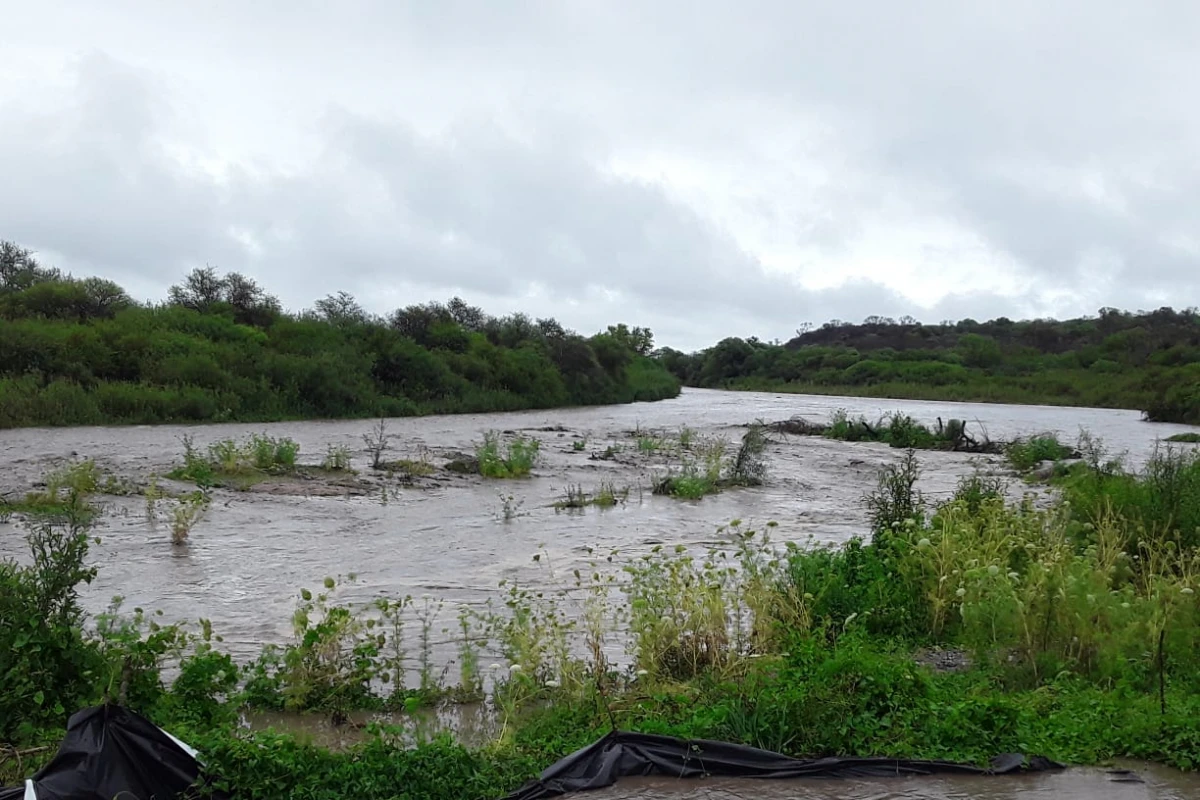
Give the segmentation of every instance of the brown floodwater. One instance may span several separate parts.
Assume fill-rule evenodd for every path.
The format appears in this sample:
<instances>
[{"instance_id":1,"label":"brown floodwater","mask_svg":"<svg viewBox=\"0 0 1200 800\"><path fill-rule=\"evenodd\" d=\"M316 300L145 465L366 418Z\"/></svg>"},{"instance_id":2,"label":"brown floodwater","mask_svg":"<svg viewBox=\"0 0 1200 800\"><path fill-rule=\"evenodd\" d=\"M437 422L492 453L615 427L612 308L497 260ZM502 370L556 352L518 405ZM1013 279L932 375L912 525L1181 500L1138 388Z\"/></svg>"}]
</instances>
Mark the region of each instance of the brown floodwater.
<instances>
[{"instance_id":1,"label":"brown floodwater","mask_svg":"<svg viewBox=\"0 0 1200 800\"><path fill-rule=\"evenodd\" d=\"M380 596L428 595L446 602L443 619L460 606L475 608L498 596L498 584L504 579L550 588L591 559L586 548L637 555L660 543L696 545L721 541L716 528L736 518L751 524L778 523L775 539L838 543L867 530L861 496L873 486L876 468L899 457L899 452L880 445L844 443L817 438L782 437L768 447L768 480L763 487L727 491L692 503L650 495L649 485L666 468L661 461L635 459L631 429L676 432L683 426L736 441L743 423L800 416L823 421L837 407L872 417L898 409L926 422L961 417L996 439L1051 430L1072 441L1082 426L1137 464L1151 452L1156 439L1189 428L1145 423L1132 411L881 400L690 390L671 401L610 407L402 419L389 423L396 440L388 458L412 458L427 449L436 464L456 451L470 452L486 430L521 430L541 439L543 459L531 479L499 482L442 473L418 487L395 487L361 496L304 496L218 491L207 517L194 528L186 546L172 546L166 524L148 522L141 497L111 498L96 531L103 542L92 550L100 574L84 595L92 611L102 609L114 595L124 596L126 608L162 609L165 620L208 618L236 657L253 657L264 643L286 641L298 591L333 575L357 575L338 595L350 603ZM260 431L299 442L302 462L318 463L329 446L349 446L359 469L368 463L362 439L370 421L0 430L0 494L25 492L49 467L71 457L92 458L104 469L134 481L165 472L181 461L181 436L192 435L199 446ZM947 496L972 465L1003 469L996 458L932 452L919 455L924 470L920 488L933 498ZM602 480L633 487L627 502L612 509L559 514L552 506L572 483L593 490ZM21 555L24 547L17 523L0 523L0 557ZM628 448L621 462L589 459L613 441ZM572 440L587 437L586 452L573 451ZM443 637L441 659L453 658Z\"/></svg>"},{"instance_id":2,"label":"brown floodwater","mask_svg":"<svg viewBox=\"0 0 1200 800\"><path fill-rule=\"evenodd\" d=\"M933 776L896 778L765 780L716 778L696 780L663 778L628 778L607 789L569 795L572 800L1191 800L1200 797L1200 776L1150 764L1124 764L1120 770L1073 768L1060 772L1010 776Z\"/></svg>"}]
</instances>

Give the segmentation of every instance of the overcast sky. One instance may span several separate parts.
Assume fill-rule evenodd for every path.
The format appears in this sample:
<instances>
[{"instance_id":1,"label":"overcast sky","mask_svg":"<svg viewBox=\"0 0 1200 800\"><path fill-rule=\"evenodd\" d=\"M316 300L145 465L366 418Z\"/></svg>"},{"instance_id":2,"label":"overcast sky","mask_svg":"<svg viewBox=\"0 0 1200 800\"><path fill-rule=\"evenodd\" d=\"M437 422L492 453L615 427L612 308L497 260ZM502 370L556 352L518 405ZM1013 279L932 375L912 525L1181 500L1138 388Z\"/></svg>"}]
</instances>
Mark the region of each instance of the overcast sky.
<instances>
[{"instance_id":1,"label":"overcast sky","mask_svg":"<svg viewBox=\"0 0 1200 800\"><path fill-rule=\"evenodd\" d=\"M44 261L77 273L109 276L141 299L157 299L190 268L207 264L252 275L294 310L336 290L348 290L373 312L457 294L496 313L524 310L590 333L612 322L649 325L660 343L693 350L730 335L789 338L802 322L908 314L923 319L1088 315L1107 305L1130 309L1200 305L1200 8L1195 0L816 1L798 0L343 0L0 2L6 35L0 54L0 236L37 250Z\"/></svg>"}]
</instances>

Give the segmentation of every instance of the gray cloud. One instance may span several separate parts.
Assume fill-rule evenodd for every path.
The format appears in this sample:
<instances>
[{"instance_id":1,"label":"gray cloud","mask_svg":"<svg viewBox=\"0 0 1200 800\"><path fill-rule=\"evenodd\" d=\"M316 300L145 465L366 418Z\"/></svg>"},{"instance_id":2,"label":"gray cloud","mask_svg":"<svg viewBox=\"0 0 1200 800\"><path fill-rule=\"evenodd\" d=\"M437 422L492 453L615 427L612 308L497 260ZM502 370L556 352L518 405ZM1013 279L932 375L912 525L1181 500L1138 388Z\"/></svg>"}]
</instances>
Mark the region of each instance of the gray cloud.
<instances>
[{"instance_id":1,"label":"gray cloud","mask_svg":"<svg viewBox=\"0 0 1200 800\"><path fill-rule=\"evenodd\" d=\"M651 325L664 343L690 349L732 334L786 338L803 320L908 314L927 319L1088 313L1101 306L1193 305L1200 294L1200 256L1185 240L1200 213L1200 109L1185 96L1200 59L1183 32L1200 24L1200 8L1180 1L1137 10L1116 3L1011 4L991 15L949 0L839 7L808 3L503 4L457 0L438 4L349 3L335 14L274 3L216 3L211 14L117 2L87 9L51 33L48 5L22 10L35 58L65 69L64 85L31 74L31 93L2 95L0 234L44 251L70 270L103 273L145 296L158 296L187 269L207 262L253 274L295 308L336 289L353 291L376 310L458 293L493 310L553 315L584 331L618 320ZM896 258L927 281L906 287L886 259L855 265L855 251L890 252L890 234L910 221L931 232L915 256L896 241ZM1007 290L975 288L964 276L1000 269ZM951 265L923 270L921 252Z\"/></svg>"}]
</instances>

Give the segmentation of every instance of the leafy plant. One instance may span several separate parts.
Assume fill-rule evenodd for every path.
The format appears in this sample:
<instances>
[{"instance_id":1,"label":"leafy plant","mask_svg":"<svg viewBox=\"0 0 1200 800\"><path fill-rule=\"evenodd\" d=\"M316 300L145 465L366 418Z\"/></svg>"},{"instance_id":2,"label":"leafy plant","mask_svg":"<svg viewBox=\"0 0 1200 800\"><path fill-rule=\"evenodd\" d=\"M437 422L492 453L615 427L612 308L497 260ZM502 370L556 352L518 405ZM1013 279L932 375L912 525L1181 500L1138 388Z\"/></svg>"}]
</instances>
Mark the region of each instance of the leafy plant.
<instances>
[{"instance_id":1,"label":"leafy plant","mask_svg":"<svg viewBox=\"0 0 1200 800\"><path fill-rule=\"evenodd\" d=\"M300 449L298 444L289 438L277 438L261 434L253 434L241 442L231 439L219 440L209 445L206 457L200 454L190 436L183 436L184 454L183 464L168 473L172 479L195 482L202 491L220 485L234 485L243 488L248 484L271 475L286 474L296 470L296 460Z\"/></svg>"},{"instance_id":2,"label":"leafy plant","mask_svg":"<svg viewBox=\"0 0 1200 800\"><path fill-rule=\"evenodd\" d=\"M1012 466L1019 471L1027 471L1046 461L1053 462L1078 456L1078 452L1072 448L1061 443L1054 434L1041 434L1036 436L1014 440L1005 449L1005 454Z\"/></svg>"},{"instance_id":3,"label":"leafy plant","mask_svg":"<svg viewBox=\"0 0 1200 800\"><path fill-rule=\"evenodd\" d=\"M331 445L328 446L325 458L322 464L322 468L328 471L335 471L343 472L351 470L351 456L349 448L343 445Z\"/></svg>"},{"instance_id":4,"label":"leafy plant","mask_svg":"<svg viewBox=\"0 0 1200 800\"><path fill-rule=\"evenodd\" d=\"M913 450L908 450L899 462L887 465L879 472L876 489L866 495L865 500L870 517L872 530L877 537L882 532L895 529L906 523L914 524L920 521L924 505L923 497L915 487L920 475L920 465Z\"/></svg>"},{"instance_id":5,"label":"leafy plant","mask_svg":"<svg viewBox=\"0 0 1200 800\"><path fill-rule=\"evenodd\" d=\"M517 436L507 439L502 452L500 435L495 430L484 434L483 442L475 448L480 474L486 477L498 479L508 479L528 476L537 462L541 443L536 439Z\"/></svg>"},{"instance_id":6,"label":"leafy plant","mask_svg":"<svg viewBox=\"0 0 1200 800\"><path fill-rule=\"evenodd\" d=\"M191 530L206 516L211 500L210 496L204 491L197 491L180 500L172 511L171 527L172 543L178 545L184 544L190 535Z\"/></svg>"}]
</instances>

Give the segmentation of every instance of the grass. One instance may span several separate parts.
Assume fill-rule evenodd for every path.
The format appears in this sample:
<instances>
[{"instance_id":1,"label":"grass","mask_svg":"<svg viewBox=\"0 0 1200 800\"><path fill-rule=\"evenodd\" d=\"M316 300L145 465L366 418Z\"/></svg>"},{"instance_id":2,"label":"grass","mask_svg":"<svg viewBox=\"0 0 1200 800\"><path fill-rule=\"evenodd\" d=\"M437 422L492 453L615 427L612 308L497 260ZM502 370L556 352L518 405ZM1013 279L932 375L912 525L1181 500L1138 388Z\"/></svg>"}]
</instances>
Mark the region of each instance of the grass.
<instances>
[{"instance_id":1,"label":"grass","mask_svg":"<svg viewBox=\"0 0 1200 800\"><path fill-rule=\"evenodd\" d=\"M588 494L581 485L568 486L565 491L563 499L555 502L552 506L557 510L581 510L591 506L602 508L610 508L616 505L625 503L630 491L629 487L617 488L613 482L601 482L596 491Z\"/></svg>"},{"instance_id":2,"label":"grass","mask_svg":"<svg viewBox=\"0 0 1200 800\"><path fill-rule=\"evenodd\" d=\"M425 477L433 474L436 470L434 466L426 460L402 459L381 462L380 469L410 477Z\"/></svg>"},{"instance_id":3,"label":"grass","mask_svg":"<svg viewBox=\"0 0 1200 800\"><path fill-rule=\"evenodd\" d=\"M90 500L93 496L107 486L111 481L102 486L102 477L93 460L82 460L65 465L46 474L42 482L44 486L39 490L33 491L18 499L0 499L0 518L15 515L35 519L51 520L78 519L91 519L97 512Z\"/></svg>"},{"instance_id":4,"label":"grass","mask_svg":"<svg viewBox=\"0 0 1200 800\"><path fill-rule=\"evenodd\" d=\"M1200 433L1192 432L1185 433L1180 433L1167 437L1165 441L1173 443L1200 443Z\"/></svg>"},{"instance_id":5,"label":"grass","mask_svg":"<svg viewBox=\"0 0 1200 800\"><path fill-rule=\"evenodd\" d=\"M1112 513L1122 521L1122 536L1126 547L1134 548L1139 541L1154 546L1173 547L1182 552L1200 547L1200 453L1192 448L1181 448L1168 445L1156 450L1143 468L1137 471L1128 471L1117 461L1106 462L1096 457L1092 463L1077 463L1053 480L1076 515L1090 523Z\"/></svg>"},{"instance_id":6,"label":"grass","mask_svg":"<svg viewBox=\"0 0 1200 800\"><path fill-rule=\"evenodd\" d=\"M1011 465L1019 471L1024 472L1031 470L1044 462L1057 462L1065 459L1076 458L1080 455L1076 449L1061 443L1054 434L1046 433L1012 441L1004 447L1004 454Z\"/></svg>"},{"instance_id":7,"label":"grass","mask_svg":"<svg viewBox=\"0 0 1200 800\"><path fill-rule=\"evenodd\" d=\"M996 453L1002 450L1002 444L990 440L985 430L978 439L971 434L965 421L952 419L944 423L939 419L936 428L931 428L900 412L885 415L873 423L861 415L852 418L843 408L833 412L828 423L823 424L799 418L775 423L769 427L779 432L797 435L821 436L842 441L884 443L894 448L941 450L978 453Z\"/></svg>"},{"instance_id":8,"label":"grass","mask_svg":"<svg viewBox=\"0 0 1200 800\"><path fill-rule=\"evenodd\" d=\"M203 491L197 491L179 500L172 512L171 521L171 528L172 544L181 545L187 541L193 528L206 517L211 501L210 495Z\"/></svg>"},{"instance_id":9,"label":"grass","mask_svg":"<svg viewBox=\"0 0 1200 800\"><path fill-rule=\"evenodd\" d=\"M658 480L653 487L653 494L672 496L681 499L696 500L730 487L760 485L766 478L765 448L767 443L764 424L755 424L750 426L736 451L729 453L729 444L725 439L717 438L693 442L681 459L680 465Z\"/></svg>"},{"instance_id":10,"label":"grass","mask_svg":"<svg viewBox=\"0 0 1200 800\"><path fill-rule=\"evenodd\" d=\"M686 449L690 449L697 436L695 430L687 426L680 427L678 437L678 441L681 448Z\"/></svg>"},{"instance_id":11,"label":"grass","mask_svg":"<svg viewBox=\"0 0 1200 800\"><path fill-rule=\"evenodd\" d=\"M476 447L476 454L479 464L479 473L485 477L496 479L508 479L525 477L529 475L538 461L540 442L532 437L515 436L502 443L500 434L494 430L485 434L483 442Z\"/></svg>"},{"instance_id":12,"label":"grass","mask_svg":"<svg viewBox=\"0 0 1200 800\"><path fill-rule=\"evenodd\" d=\"M349 448L343 445L334 445L330 444L327 449L326 455L322 463L322 469L331 472L347 472L351 471L351 456Z\"/></svg>"},{"instance_id":13,"label":"grass","mask_svg":"<svg viewBox=\"0 0 1200 800\"><path fill-rule=\"evenodd\" d=\"M637 437L636 443L637 449L640 453L649 455L654 454L664 449L667 445L666 440L661 437L650 435L642 435Z\"/></svg>"},{"instance_id":14,"label":"grass","mask_svg":"<svg viewBox=\"0 0 1200 800\"><path fill-rule=\"evenodd\" d=\"M202 488L229 487L244 489L269 477L291 473L296 470L300 446L290 438L276 438L261 434L253 434L243 440L225 439L212 443L202 453L196 446L191 436L183 436L184 454L183 464L170 471L167 476L172 479L193 482ZM332 457L327 452L326 462Z\"/></svg>"}]
</instances>

